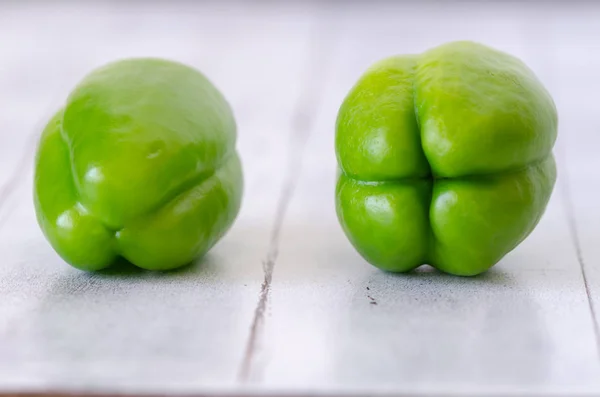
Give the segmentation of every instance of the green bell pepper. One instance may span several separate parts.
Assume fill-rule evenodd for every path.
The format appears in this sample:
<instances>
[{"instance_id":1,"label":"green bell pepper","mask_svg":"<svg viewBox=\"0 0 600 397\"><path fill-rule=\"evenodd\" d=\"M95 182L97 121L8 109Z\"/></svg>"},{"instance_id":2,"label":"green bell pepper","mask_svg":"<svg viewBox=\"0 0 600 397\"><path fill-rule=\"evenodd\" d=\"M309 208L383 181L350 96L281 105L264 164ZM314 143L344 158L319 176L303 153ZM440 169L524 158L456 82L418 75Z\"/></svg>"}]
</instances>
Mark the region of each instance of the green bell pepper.
<instances>
[{"instance_id":1,"label":"green bell pepper","mask_svg":"<svg viewBox=\"0 0 600 397\"><path fill-rule=\"evenodd\" d=\"M153 270L168 270L188 264L208 251L229 230L239 211L243 188L242 168L236 149L236 126L232 110L222 95L203 74L188 66L162 59L137 58L113 62L95 70L84 78L69 95L65 105L48 123L41 136L35 160L34 201L37 219L43 233L55 250L66 262L79 269L92 271L108 267L121 257L141 268Z\"/></svg>"},{"instance_id":2,"label":"green bell pepper","mask_svg":"<svg viewBox=\"0 0 600 397\"><path fill-rule=\"evenodd\" d=\"M352 88L341 105L336 123L335 147L339 167L336 191L336 208L339 221L348 239L364 259L379 268L394 272L407 272L425 263L453 275L472 276L486 271L522 242L536 227L546 208L556 180L556 168L552 150L557 134L557 112L552 98L534 74L524 63L513 56L477 43L461 41L444 44L418 55L395 56L381 60L370 67Z\"/></svg>"}]
</instances>

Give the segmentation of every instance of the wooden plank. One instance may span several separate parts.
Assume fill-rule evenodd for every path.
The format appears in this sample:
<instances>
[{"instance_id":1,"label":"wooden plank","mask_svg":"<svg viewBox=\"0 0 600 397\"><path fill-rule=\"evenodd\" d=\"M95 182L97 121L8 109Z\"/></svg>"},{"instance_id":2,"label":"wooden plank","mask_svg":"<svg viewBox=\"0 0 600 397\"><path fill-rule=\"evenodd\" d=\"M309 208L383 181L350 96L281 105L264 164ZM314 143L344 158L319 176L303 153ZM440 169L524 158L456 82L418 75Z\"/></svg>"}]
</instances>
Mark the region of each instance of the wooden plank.
<instances>
[{"instance_id":1,"label":"wooden plank","mask_svg":"<svg viewBox=\"0 0 600 397\"><path fill-rule=\"evenodd\" d=\"M593 4L561 6L435 3L374 3L364 6L334 2L313 31L315 3L257 4L253 2L172 3L152 2L140 7L133 2L42 3L0 5L0 38L0 67L0 250L5 258L0 269L0 389L135 393L306 392L366 393L460 392L600 392L597 341L581 268L585 269L593 309L600 295L595 238L598 221L594 106L598 83L597 9ZM371 268L358 257L339 229L333 206L334 183L333 126L337 109L348 89L371 62L397 52L416 52L445 41L467 38L485 42L516 54L530 64L555 95L563 122L558 146L560 183L542 222L530 238L487 275L473 280L457 279L426 271L394 278ZM30 198L31 175L25 166L32 156L28 140L84 73L108 60L135 55L161 55L190 63L205 71L231 101L240 125L239 146L248 180L241 217L228 235L202 263L182 271L161 275L138 272L88 275L65 266L48 247L35 224ZM582 266L576 261L579 247Z\"/></svg>"},{"instance_id":2,"label":"wooden plank","mask_svg":"<svg viewBox=\"0 0 600 397\"><path fill-rule=\"evenodd\" d=\"M263 275L260 263L265 259L284 176L291 115L301 91L313 17L311 8L269 7L254 8L244 4L148 3L141 7L135 3L52 3L25 4L1 12L0 37L14 37L15 41L0 50L0 64L6 64L0 87L13 115L4 120L2 153L22 152L26 136L32 128L31 120L40 116L41 109L58 107L73 84L92 68L114 59L132 56L164 56L194 65L208 75L231 102L239 124L239 146L246 178L245 197L237 224L206 258L195 266L164 274L134 271L87 274L68 267L54 254L37 227L31 201L31 169L13 186L11 203L6 205L7 216L0 230L0 250L4 258L0 271L0 389L106 392L169 392L221 390L235 388ZM6 160L6 168L15 171L18 156Z\"/></svg>"},{"instance_id":3,"label":"wooden plank","mask_svg":"<svg viewBox=\"0 0 600 397\"><path fill-rule=\"evenodd\" d=\"M341 36L333 67L324 71L328 75L318 119L311 133L302 171L283 226L279 254L274 270L268 320L264 329L261 365L256 367L256 381L274 389L345 393L486 393L573 393L600 390L600 368L594 331L583 280L571 238L561 189L562 177L543 219L536 231L491 271L475 279L456 278L425 270L409 275L390 276L369 266L360 258L342 234L334 212L335 158L333 144L333 128L337 107L352 84L369 64L392 53L420 51L438 43L461 38L485 42L520 56L544 79L553 77L552 70L544 70L552 42L543 29L557 29L551 22L560 18L563 10L520 7L474 6L429 8L410 5L390 5L373 10L366 8L346 8L346 15L336 14L343 24L335 28ZM587 158L587 175L592 174L592 158ZM589 199L586 213L597 212ZM590 183L585 191L592 195Z\"/></svg>"},{"instance_id":4,"label":"wooden plank","mask_svg":"<svg viewBox=\"0 0 600 397\"><path fill-rule=\"evenodd\" d=\"M598 243L600 228L600 203L598 199L600 192L600 174L598 174L598 156L594 149L599 141L599 133L600 123L597 119L596 93L600 90L600 82L597 77L597 71L600 66L600 43L595 39L600 33L600 26L597 22L600 17L600 7L595 7L584 13L566 12L555 21L555 38L556 45L553 49L551 63L557 82L556 86L559 107L562 111L560 120L562 133L564 166L561 171L566 182L563 187L562 192L571 231L571 238L577 252L579 265L584 278L590 309L595 321L596 348L600 358L600 321L599 317L600 303L600 250Z\"/></svg>"}]
</instances>

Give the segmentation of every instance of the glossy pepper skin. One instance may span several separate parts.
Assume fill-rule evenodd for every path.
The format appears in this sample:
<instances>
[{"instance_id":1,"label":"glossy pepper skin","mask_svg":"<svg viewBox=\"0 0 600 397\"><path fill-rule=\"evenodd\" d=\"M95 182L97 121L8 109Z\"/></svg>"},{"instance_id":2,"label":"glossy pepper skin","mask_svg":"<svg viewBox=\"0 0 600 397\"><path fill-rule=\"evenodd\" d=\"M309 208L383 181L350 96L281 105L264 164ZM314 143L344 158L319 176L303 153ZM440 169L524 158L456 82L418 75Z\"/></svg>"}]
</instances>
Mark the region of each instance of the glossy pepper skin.
<instances>
[{"instance_id":1,"label":"glossy pepper skin","mask_svg":"<svg viewBox=\"0 0 600 397\"><path fill-rule=\"evenodd\" d=\"M486 271L517 246L534 230L544 212L555 184L556 170L552 149L557 135L557 112L552 98L531 70L521 61L510 55L480 44L471 42L451 42L431 49L421 54L391 57L373 64L354 86L344 100L338 113L335 144L339 168L336 195L337 214L343 229L352 244L363 257L374 266L391 272L407 272L425 263L452 275L473 276Z\"/></svg>"},{"instance_id":2,"label":"glossy pepper skin","mask_svg":"<svg viewBox=\"0 0 600 397\"><path fill-rule=\"evenodd\" d=\"M38 222L44 234L58 254L75 268L91 271L108 267L119 257L123 257L138 267L151 270L168 270L188 264L208 251L227 231L233 223L239 211L243 188L242 168L235 148L237 131L232 111L223 96L199 71L182 64L162 59L136 58L114 62L93 71L80 82L69 95L63 108L50 120L41 136L35 159L34 200Z\"/></svg>"}]
</instances>

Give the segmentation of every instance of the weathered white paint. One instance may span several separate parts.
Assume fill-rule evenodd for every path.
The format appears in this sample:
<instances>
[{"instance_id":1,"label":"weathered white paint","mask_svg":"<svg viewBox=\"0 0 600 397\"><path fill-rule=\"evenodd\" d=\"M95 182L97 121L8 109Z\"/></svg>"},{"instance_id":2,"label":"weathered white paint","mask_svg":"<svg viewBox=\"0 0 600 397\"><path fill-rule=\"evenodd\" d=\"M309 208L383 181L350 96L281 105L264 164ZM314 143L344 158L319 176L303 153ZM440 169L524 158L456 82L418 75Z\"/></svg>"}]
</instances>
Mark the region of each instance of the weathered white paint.
<instances>
[{"instance_id":1,"label":"weathered white paint","mask_svg":"<svg viewBox=\"0 0 600 397\"><path fill-rule=\"evenodd\" d=\"M14 389L143 392L366 392L512 392L600 392L600 358L591 307L600 310L600 175L597 151L599 125L597 96L600 91L600 7L590 3L510 3L306 2L246 2L13 2L0 5L0 255L0 392ZM372 62L395 53L416 52L455 39L474 39L513 53L528 63L554 94L562 125L556 149L560 179L545 217L532 236L485 276L474 279L451 278L425 269L415 274L392 276L372 268L359 257L342 234L334 213L335 156L333 150L333 127L338 106L354 81ZM244 164L246 189L242 211L234 227L206 258L193 267L166 274L134 272L89 275L68 267L54 254L36 225L31 200L32 139L75 83L91 69L109 61L128 56L162 56L186 62L202 70L221 89L234 108L239 126L239 150ZM273 278L261 296L265 267Z\"/></svg>"}]
</instances>

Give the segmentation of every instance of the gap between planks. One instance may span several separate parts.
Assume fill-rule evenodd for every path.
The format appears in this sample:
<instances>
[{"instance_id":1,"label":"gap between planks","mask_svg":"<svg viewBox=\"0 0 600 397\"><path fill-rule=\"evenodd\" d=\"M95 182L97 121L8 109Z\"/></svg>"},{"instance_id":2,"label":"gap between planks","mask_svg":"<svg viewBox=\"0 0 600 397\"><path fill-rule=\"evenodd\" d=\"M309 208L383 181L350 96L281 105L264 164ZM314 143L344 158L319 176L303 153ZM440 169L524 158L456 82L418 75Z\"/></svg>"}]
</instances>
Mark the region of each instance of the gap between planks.
<instances>
[{"instance_id":1,"label":"gap between planks","mask_svg":"<svg viewBox=\"0 0 600 397\"><path fill-rule=\"evenodd\" d=\"M311 33L309 53L307 62L304 88L299 97L292 115L289 141L288 146L288 163L278 202L272 230L266 256L263 262L263 270L264 278L259 293L244 353L238 371L238 382L261 381L265 365L258 365L256 359L265 324L265 315L269 302L273 274L279 253L280 238L288 207L294 195L297 183L301 173L306 145L312 131L322 96L325 75L324 71L330 63L330 56L333 45L333 30L320 18L316 18L315 25Z\"/></svg>"},{"instance_id":2,"label":"gap between planks","mask_svg":"<svg viewBox=\"0 0 600 397\"><path fill-rule=\"evenodd\" d=\"M575 251L577 260L580 266L584 287L593 324L592 324L594 332L597 356L600 362L600 325L599 327L595 306L592 298L587 275L585 262L583 256L574 209L571 193L569 180L568 171L565 171L562 176L562 180L560 184L564 207L566 214L569 231ZM563 164L567 163L566 162L564 153L561 153L562 155Z\"/></svg>"}]
</instances>

